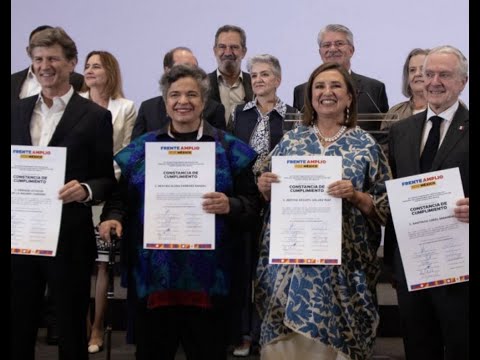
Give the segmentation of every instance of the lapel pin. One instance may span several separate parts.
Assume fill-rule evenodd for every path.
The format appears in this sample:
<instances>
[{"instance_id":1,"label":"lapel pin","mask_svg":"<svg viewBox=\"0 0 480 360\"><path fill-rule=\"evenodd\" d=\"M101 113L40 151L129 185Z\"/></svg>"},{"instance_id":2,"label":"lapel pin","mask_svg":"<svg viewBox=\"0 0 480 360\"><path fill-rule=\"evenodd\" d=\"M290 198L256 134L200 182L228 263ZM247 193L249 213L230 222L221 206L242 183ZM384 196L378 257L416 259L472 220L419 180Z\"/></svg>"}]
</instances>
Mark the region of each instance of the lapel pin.
<instances>
[{"instance_id":1,"label":"lapel pin","mask_svg":"<svg viewBox=\"0 0 480 360\"><path fill-rule=\"evenodd\" d=\"M462 124L460 127L459 125L459 130L462 131L464 130L464 126Z\"/></svg>"}]
</instances>

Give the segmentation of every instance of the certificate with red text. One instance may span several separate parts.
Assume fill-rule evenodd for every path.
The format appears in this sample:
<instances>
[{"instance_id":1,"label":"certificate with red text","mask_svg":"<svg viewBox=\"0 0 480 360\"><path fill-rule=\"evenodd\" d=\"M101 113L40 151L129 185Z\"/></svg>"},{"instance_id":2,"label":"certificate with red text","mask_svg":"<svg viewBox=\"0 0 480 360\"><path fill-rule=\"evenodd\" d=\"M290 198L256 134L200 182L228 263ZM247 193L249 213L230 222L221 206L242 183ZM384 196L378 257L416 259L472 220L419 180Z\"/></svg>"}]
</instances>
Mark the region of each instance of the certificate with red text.
<instances>
[{"instance_id":1,"label":"certificate with red text","mask_svg":"<svg viewBox=\"0 0 480 360\"><path fill-rule=\"evenodd\" d=\"M144 249L163 250L213 250L215 246L215 215L207 213L202 209L203 194L215 191L215 142L158 142L146 143L145 184Z\"/></svg>"},{"instance_id":2,"label":"certificate with red text","mask_svg":"<svg viewBox=\"0 0 480 360\"><path fill-rule=\"evenodd\" d=\"M17 146L11 145L11 254L26 255L48 256L52 257L56 255L63 204L59 197L59 190L63 187L65 179L66 157L66 148L59 147Z\"/></svg>"},{"instance_id":3,"label":"certificate with red text","mask_svg":"<svg viewBox=\"0 0 480 360\"><path fill-rule=\"evenodd\" d=\"M454 209L456 202L464 197L459 168L453 168L387 181L386 185L398 244L404 268L409 291L413 291L462 282L469 281L469 225L458 221L454 216Z\"/></svg>"},{"instance_id":4,"label":"certificate with red text","mask_svg":"<svg viewBox=\"0 0 480 360\"><path fill-rule=\"evenodd\" d=\"M341 265L342 217L342 200L328 195L326 191L329 184L342 178L342 158L337 156L272 156L272 172L280 177L280 183L272 183L271 196L271 225L269 262L273 264L332 265Z\"/></svg>"}]
</instances>

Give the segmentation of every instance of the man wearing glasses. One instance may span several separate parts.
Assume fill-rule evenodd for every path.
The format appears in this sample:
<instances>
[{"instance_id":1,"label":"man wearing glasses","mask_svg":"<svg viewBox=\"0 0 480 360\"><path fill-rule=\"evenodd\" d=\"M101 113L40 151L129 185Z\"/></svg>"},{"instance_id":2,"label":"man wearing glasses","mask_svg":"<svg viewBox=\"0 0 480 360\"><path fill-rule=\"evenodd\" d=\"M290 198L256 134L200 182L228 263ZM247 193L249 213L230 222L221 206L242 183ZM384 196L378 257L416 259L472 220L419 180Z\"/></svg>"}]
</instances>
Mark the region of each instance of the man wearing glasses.
<instances>
[{"instance_id":1,"label":"man wearing glasses","mask_svg":"<svg viewBox=\"0 0 480 360\"><path fill-rule=\"evenodd\" d=\"M210 98L223 104L225 108L225 119L228 127L228 122L233 109L238 105L253 100L253 94L251 84L251 79L249 74L241 71L241 63L247 52L245 31L240 27L232 25L224 25L217 30L215 37L215 43L213 48L214 54L217 60L218 68L209 75L211 89Z\"/></svg>"},{"instance_id":2,"label":"man wearing glasses","mask_svg":"<svg viewBox=\"0 0 480 360\"><path fill-rule=\"evenodd\" d=\"M318 37L319 52L323 62L334 62L343 66L351 75L355 83L358 98L357 103L359 114L366 113L382 113L387 112L389 108L387 96L384 83L372 78L355 73L351 69L351 59L355 50L353 38L353 33L346 26L338 24L329 24L320 31ZM293 106L298 109L303 109L304 105L304 96L306 83L295 86ZM378 122L378 127L380 126L380 122ZM368 130L376 130L374 129L365 129Z\"/></svg>"}]
</instances>

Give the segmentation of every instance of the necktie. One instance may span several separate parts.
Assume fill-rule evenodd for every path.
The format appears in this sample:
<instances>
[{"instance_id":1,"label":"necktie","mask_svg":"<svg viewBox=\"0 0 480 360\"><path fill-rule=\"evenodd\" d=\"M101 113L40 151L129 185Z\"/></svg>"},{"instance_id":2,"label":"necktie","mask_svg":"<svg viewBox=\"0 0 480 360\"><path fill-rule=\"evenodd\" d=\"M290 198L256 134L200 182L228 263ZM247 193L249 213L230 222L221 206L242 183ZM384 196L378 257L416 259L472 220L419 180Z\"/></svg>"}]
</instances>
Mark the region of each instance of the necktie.
<instances>
[{"instance_id":1,"label":"necktie","mask_svg":"<svg viewBox=\"0 0 480 360\"><path fill-rule=\"evenodd\" d=\"M426 143L423 151L420 158L420 166L421 172L428 172L431 170L432 164L439 146L440 140L440 124L443 119L437 116L433 116L428 120L432 122L432 126L428 135Z\"/></svg>"}]
</instances>

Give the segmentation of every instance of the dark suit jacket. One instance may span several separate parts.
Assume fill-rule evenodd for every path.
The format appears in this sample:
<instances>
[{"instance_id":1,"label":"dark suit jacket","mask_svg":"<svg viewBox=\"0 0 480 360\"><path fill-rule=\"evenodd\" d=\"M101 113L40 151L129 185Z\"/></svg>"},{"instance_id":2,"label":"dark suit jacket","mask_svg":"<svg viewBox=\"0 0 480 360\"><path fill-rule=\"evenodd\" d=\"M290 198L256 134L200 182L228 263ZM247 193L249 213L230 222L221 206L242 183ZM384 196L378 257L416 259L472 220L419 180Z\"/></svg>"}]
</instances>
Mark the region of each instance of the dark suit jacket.
<instances>
[{"instance_id":1,"label":"dark suit jacket","mask_svg":"<svg viewBox=\"0 0 480 360\"><path fill-rule=\"evenodd\" d=\"M21 88L27 76L29 68L23 70L15 73L11 75L11 103L19 99ZM83 84L84 79L83 75L74 72L70 76L70 84L73 86L75 91L80 91Z\"/></svg>"},{"instance_id":2,"label":"dark suit jacket","mask_svg":"<svg viewBox=\"0 0 480 360\"><path fill-rule=\"evenodd\" d=\"M131 138L132 140L147 132L162 128L169 120L166 110L165 104L162 96L158 96L142 102L139 109L138 115L136 119ZM225 111L224 106L220 103L208 98L203 113L203 118L213 126L222 130L226 130L225 115Z\"/></svg>"},{"instance_id":3,"label":"dark suit jacket","mask_svg":"<svg viewBox=\"0 0 480 360\"><path fill-rule=\"evenodd\" d=\"M90 186L94 201L99 202L107 199L112 192L115 182L113 170L113 145L111 113L102 107L74 93L69 102L48 146L67 147L65 183L75 179ZM83 258L87 261L93 261L96 256L96 242L93 228L91 207L81 203L73 202L63 206L57 256L73 256ZM38 95L18 100L12 105L11 120L11 145L32 145L30 133L30 124L34 108Z\"/></svg>"},{"instance_id":4,"label":"dark suit jacket","mask_svg":"<svg viewBox=\"0 0 480 360\"><path fill-rule=\"evenodd\" d=\"M15 339L12 346L13 359L29 359L34 357L34 341L37 325L32 319L37 316L38 301L43 295L46 282L53 301L60 337L61 359L87 359L87 342L85 337L86 327L85 321L89 299L90 279L93 264L97 254L91 207L84 203L73 202L63 205L56 258L44 258L37 256L11 255L11 277L16 285L11 292L12 316L12 338ZM90 186L94 201L100 201L108 199L114 187L112 119L109 111L74 92L68 103L48 145L52 147L66 147L66 162L65 183L75 179ZM12 103L11 122L11 145L31 145L30 124L38 94Z\"/></svg>"},{"instance_id":5,"label":"dark suit jacket","mask_svg":"<svg viewBox=\"0 0 480 360\"><path fill-rule=\"evenodd\" d=\"M217 76L217 72L216 70L208 74L210 82L210 98L220 103L221 103L218 81ZM244 88L245 94L244 102L247 103L253 99L253 92L251 84L251 78L249 74L245 72L242 72L243 79L242 83Z\"/></svg>"},{"instance_id":6,"label":"dark suit jacket","mask_svg":"<svg viewBox=\"0 0 480 360\"><path fill-rule=\"evenodd\" d=\"M420 150L423 128L425 123L427 111L420 113L399 121L392 125L389 135L389 160L392 172L394 178L398 178L420 174ZM464 191L465 197L469 197L469 111L461 104L454 116L446 134L439 148L432 165L432 171L459 167ZM397 246L396 236L391 218L386 227L385 232L384 260L386 264L392 265L393 261L393 255Z\"/></svg>"},{"instance_id":7,"label":"dark suit jacket","mask_svg":"<svg viewBox=\"0 0 480 360\"><path fill-rule=\"evenodd\" d=\"M249 144L252 134L256 127L258 122L258 113L255 107L251 108L247 110L243 110L246 105L237 105L235 109L235 119L231 130L232 134ZM270 140L269 149L270 152L276 146L283 136L284 120L277 111L271 111L269 117ZM287 109L287 113L296 113L298 110L286 104Z\"/></svg>"},{"instance_id":8,"label":"dark suit jacket","mask_svg":"<svg viewBox=\"0 0 480 360\"><path fill-rule=\"evenodd\" d=\"M384 83L372 78L357 74L352 71L351 75L355 85L357 93L357 108L359 114L366 113L386 113L389 109L388 101ZM293 106L303 112L304 104L305 89L308 83L298 85L294 89L294 97ZM365 124L365 126L360 126L366 130L379 130L381 123L380 121L372 124Z\"/></svg>"}]
</instances>

